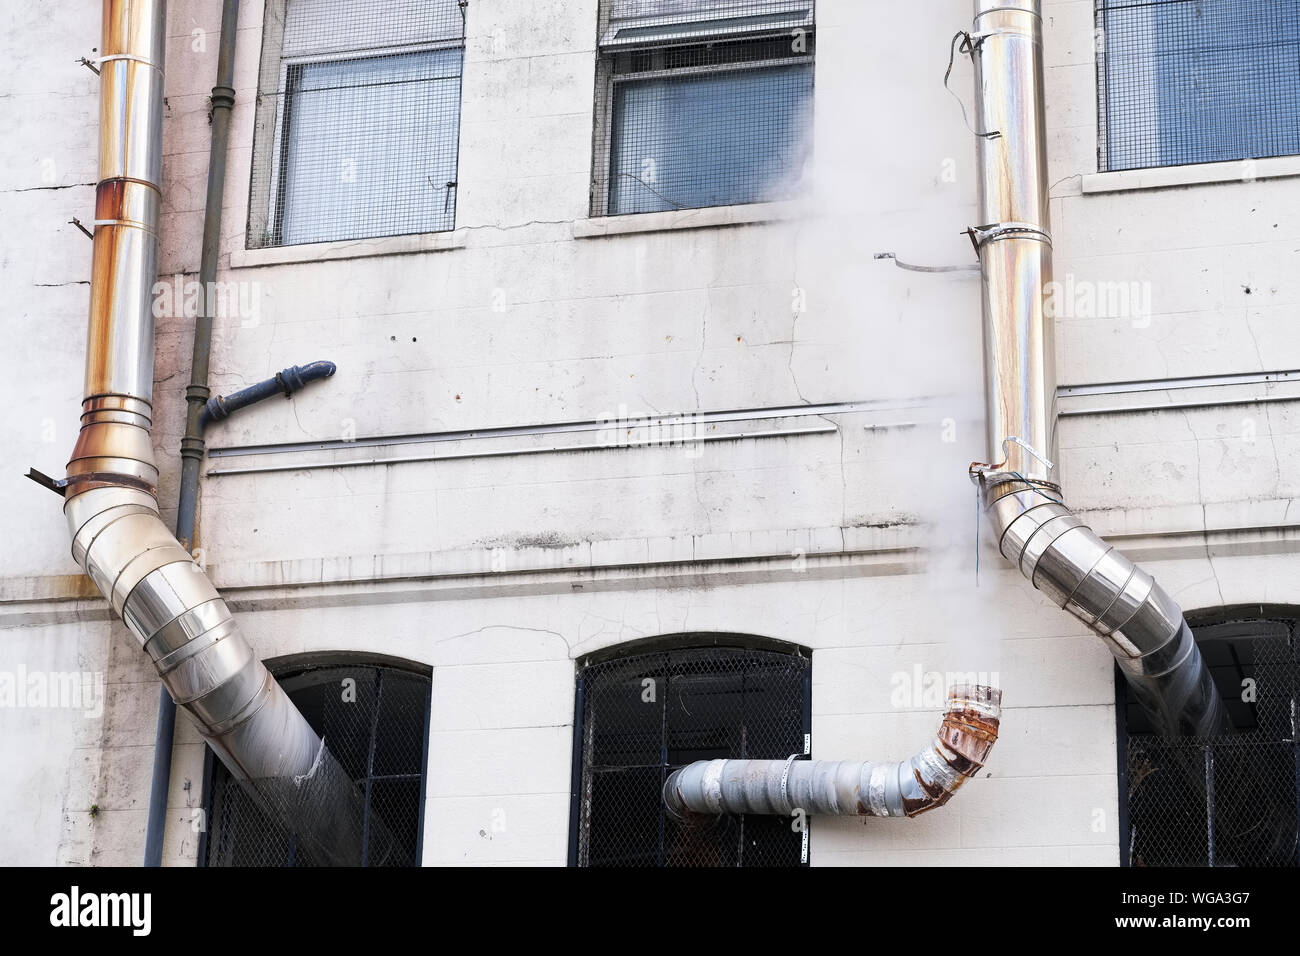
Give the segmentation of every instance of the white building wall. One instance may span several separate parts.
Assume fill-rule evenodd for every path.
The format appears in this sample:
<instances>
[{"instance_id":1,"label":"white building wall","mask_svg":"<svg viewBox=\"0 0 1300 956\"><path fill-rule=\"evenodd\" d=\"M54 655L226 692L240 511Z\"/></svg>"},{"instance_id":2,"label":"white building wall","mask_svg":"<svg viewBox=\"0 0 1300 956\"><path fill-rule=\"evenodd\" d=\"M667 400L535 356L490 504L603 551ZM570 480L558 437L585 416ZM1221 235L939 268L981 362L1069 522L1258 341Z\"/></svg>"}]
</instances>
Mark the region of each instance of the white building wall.
<instances>
[{"instance_id":1,"label":"white building wall","mask_svg":"<svg viewBox=\"0 0 1300 956\"><path fill-rule=\"evenodd\" d=\"M979 287L971 274L919 275L871 257L882 250L927 265L972 262L963 230L975 217L974 145L942 80L950 35L970 22L966 0L914 4L821 0L818 13L815 197L794 206L682 213L607 226L588 223L596 0L472 0L468 16L456 233L431 240L379 240L314 249L244 250L262 3L243 3L220 276L256 293L257 313L217 323L211 385L222 394L309 360L332 359L339 374L285 401L266 402L210 429L210 448L600 419L835 402L879 402L873 411L761 421L752 429L834 427L834 431L707 443L698 455L679 447L564 451L565 435L449 443L465 460L205 477L199 528L204 559L262 657L353 650L403 657L434 668L424 862L563 864L567 855L575 661L593 651L649 636L708 631L761 635L812 647L814 757L903 758L937 726L934 706L898 706L899 674L995 669L1006 692L1002 735L986 771L944 809L915 820L816 820L811 837L814 863L1116 863L1119 844L1112 665L1104 646L986 552L975 588L973 496L965 466L983 455ZM71 561L57 501L20 475L29 466L61 475L79 410L90 243L66 220L93 218L97 82L75 59L98 44L98 2L81 0L52 9L8 9L2 39L13 73L4 221L25 226L1 237L13 335L0 360L12 440L2 449L8 547L0 556L0 669L99 672L106 681L102 716L50 708L0 708L0 814L22 824L0 830L0 862L135 864L142 858L156 702L153 670ZM1297 280L1288 265L1300 236L1300 193L1287 177L1107 193L1122 174L1097 178L1091 0L1045 3L1048 115L1057 279L1150 282L1152 314L1060 319L1058 373L1063 386L1300 368ZM1300 603L1295 584L1296 405L1283 402L1063 417L1060 456L1070 502L1154 572L1187 610L1242 603ZM170 3L161 277L193 278L198 266L220 2ZM188 320L170 316L159 326L155 432L164 508L174 508L190 344ZM188 865L197 853L203 746L183 717L177 725L166 862ZM1263 385L1138 394L1142 402L1253 399ZM302 455L209 459L208 470L322 460ZM1066 412L1136 401L1130 396L1062 397ZM487 458L487 452L526 444L558 447L549 453ZM951 86L970 103L970 64L958 62ZM916 420L910 430L865 427Z\"/></svg>"}]
</instances>

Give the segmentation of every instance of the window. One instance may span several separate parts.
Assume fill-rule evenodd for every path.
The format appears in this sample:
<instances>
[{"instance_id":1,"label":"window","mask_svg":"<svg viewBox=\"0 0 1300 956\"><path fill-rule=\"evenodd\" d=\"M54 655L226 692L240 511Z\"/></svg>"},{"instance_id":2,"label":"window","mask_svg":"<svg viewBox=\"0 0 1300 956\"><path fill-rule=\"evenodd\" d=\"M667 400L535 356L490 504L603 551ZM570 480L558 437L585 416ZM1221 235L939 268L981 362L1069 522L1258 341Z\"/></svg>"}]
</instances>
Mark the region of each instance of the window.
<instances>
[{"instance_id":1,"label":"window","mask_svg":"<svg viewBox=\"0 0 1300 956\"><path fill-rule=\"evenodd\" d=\"M367 841L363 839L362 860L366 866L420 866L423 796L431 675L384 665L351 665L314 668L277 676L286 692L358 787L363 800L363 833L370 834L381 825L391 837L382 844L391 847L384 859L372 859ZM209 750L205 789L208 827L199 848L199 864L206 866L311 866L320 865L285 826L268 815Z\"/></svg>"},{"instance_id":2,"label":"window","mask_svg":"<svg viewBox=\"0 0 1300 956\"><path fill-rule=\"evenodd\" d=\"M1296 613L1281 608L1261 616L1257 606L1247 615L1223 613L1199 623L1195 615L1190 619L1197 642L1214 677L1232 725L1231 734L1206 738L1163 738L1155 734L1122 678L1118 680L1122 778L1121 807L1127 814L1121 855L1132 866L1300 866L1297 819L1300 808L1300 745L1296 724L1300 699L1300 653Z\"/></svg>"},{"instance_id":3,"label":"window","mask_svg":"<svg viewBox=\"0 0 1300 956\"><path fill-rule=\"evenodd\" d=\"M266 10L258 101L248 236L249 248L443 231L454 229L464 31L463 8L454 0L269 0Z\"/></svg>"},{"instance_id":4,"label":"window","mask_svg":"<svg viewBox=\"0 0 1300 956\"><path fill-rule=\"evenodd\" d=\"M1300 153L1300 0L1095 0L1099 103L1099 169L1115 170L1260 158Z\"/></svg>"},{"instance_id":5,"label":"window","mask_svg":"<svg viewBox=\"0 0 1300 956\"><path fill-rule=\"evenodd\" d=\"M586 664L579 673L580 710L575 735L575 781L571 859L582 866L798 866L806 856L805 833L794 832L789 819L767 816L717 817L681 824L665 813L661 787L670 771L702 758L784 758L805 752L805 735L810 733L810 658L800 650L774 650L734 646L677 647Z\"/></svg>"},{"instance_id":6,"label":"window","mask_svg":"<svg viewBox=\"0 0 1300 956\"><path fill-rule=\"evenodd\" d=\"M599 28L598 103L592 196L592 215L616 215L789 199L800 192L811 147L813 99L814 2L642 0L603 0Z\"/></svg>"}]
</instances>

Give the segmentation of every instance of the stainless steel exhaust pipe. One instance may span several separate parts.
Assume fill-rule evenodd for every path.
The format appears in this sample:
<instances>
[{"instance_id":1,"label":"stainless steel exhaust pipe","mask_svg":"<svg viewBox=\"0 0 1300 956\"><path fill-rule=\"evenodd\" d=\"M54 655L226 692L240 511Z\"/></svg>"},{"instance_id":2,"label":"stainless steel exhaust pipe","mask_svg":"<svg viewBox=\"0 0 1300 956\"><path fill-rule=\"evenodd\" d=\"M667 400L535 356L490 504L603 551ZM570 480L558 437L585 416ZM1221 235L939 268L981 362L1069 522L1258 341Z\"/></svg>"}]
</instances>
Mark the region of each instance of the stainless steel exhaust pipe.
<instances>
[{"instance_id":1,"label":"stainless steel exhaust pipe","mask_svg":"<svg viewBox=\"0 0 1300 956\"><path fill-rule=\"evenodd\" d=\"M940 729L932 743L908 760L888 763L796 760L699 760L668 775L662 794L667 810L680 819L692 814L772 814L789 816L801 811L807 815L844 815L912 817L944 805L969 777L983 766L999 732L1001 691L991 687L958 685L951 690Z\"/></svg>"},{"instance_id":2,"label":"stainless steel exhaust pipe","mask_svg":"<svg viewBox=\"0 0 1300 956\"><path fill-rule=\"evenodd\" d=\"M1153 722L1165 735L1205 735L1226 732L1226 719L1213 681L1178 605L1151 576L1108 545L1054 496L1060 492L1048 482L1023 480L1003 474L984 475L983 496L1002 555L1017 565L1034 586L1101 636Z\"/></svg>"},{"instance_id":3,"label":"stainless steel exhaust pipe","mask_svg":"<svg viewBox=\"0 0 1300 956\"><path fill-rule=\"evenodd\" d=\"M982 266L988 437L992 463L972 465L1000 552L1039 589L1102 636L1156 726L1165 734L1215 734L1226 730L1226 719L1213 682L1177 603L1148 575L1102 541L1064 503L1055 476L1055 382L1052 326L1045 299L1052 263L1043 96L1041 0L976 0L974 24L968 41L975 67L977 150L981 224L970 231Z\"/></svg>"},{"instance_id":4,"label":"stainless steel exhaust pipe","mask_svg":"<svg viewBox=\"0 0 1300 956\"><path fill-rule=\"evenodd\" d=\"M85 391L80 429L62 490L74 557L150 655L166 688L233 774L312 846L322 861L359 863L362 839L357 789L245 641L223 599L160 518L155 492L158 475L150 439L154 350L153 307L161 175L165 9L163 0L104 0L99 159Z\"/></svg>"}]
</instances>

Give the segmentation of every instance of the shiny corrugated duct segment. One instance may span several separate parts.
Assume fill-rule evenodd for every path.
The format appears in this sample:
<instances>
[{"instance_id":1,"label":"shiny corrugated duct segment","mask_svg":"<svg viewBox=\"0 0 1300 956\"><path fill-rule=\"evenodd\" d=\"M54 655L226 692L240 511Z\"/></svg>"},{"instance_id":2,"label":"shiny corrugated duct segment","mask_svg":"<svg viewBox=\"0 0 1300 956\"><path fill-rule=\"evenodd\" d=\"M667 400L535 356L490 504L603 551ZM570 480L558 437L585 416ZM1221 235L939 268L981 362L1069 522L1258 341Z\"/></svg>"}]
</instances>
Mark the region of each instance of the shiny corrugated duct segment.
<instances>
[{"instance_id":1,"label":"shiny corrugated duct segment","mask_svg":"<svg viewBox=\"0 0 1300 956\"><path fill-rule=\"evenodd\" d=\"M153 305L161 176L165 10L163 0L104 0L99 157L85 388L80 430L62 488L74 557L140 642L178 706L193 718L206 741L261 805L291 827L323 863L361 863L363 833L360 798L355 786L245 641L224 600L159 517L156 489L158 474L150 439L154 350ZM371 860L382 859L384 837L369 833Z\"/></svg>"},{"instance_id":2,"label":"shiny corrugated duct segment","mask_svg":"<svg viewBox=\"0 0 1300 956\"><path fill-rule=\"evenodd\" d=\"M989 444L993 463L971 465L999 550L1035 587L1102 637L1155 725L1168 736L1223 733L1226 719L1212 679L1178 605L1152 577L1107 544L1065 505L1054 474L1056 397L1052 324L1046 298L1052 263L1044 114L1041 0L976 0L974 23L966 43L974 62L981 225L970 230L981 263Z\"/></svg>"}]
</instances>

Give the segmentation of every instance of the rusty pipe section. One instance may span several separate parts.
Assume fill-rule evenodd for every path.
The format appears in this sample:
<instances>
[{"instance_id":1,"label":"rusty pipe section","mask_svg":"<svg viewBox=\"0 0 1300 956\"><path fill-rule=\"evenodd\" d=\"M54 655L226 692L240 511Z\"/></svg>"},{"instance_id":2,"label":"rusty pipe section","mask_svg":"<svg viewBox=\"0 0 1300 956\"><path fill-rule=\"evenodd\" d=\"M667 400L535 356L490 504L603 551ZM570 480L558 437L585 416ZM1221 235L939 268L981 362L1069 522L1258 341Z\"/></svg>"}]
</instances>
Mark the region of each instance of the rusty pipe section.
<instances>
[{"instance_id":1,"label":"rusty pipe section","mask_svg":"<svg viewBox=\"0 0 1300 956\"><path fill-rule=\"evenodd\" d=\"M85 387L80 430L67 470L64 511L72 537L72 554L150 655L166 688L229 769L268 805L302 833L324 860L355 863L361 848L355 787L243 638L228 608L205 575L161 520L155 493L158 475L150 437L154 343L152 290L155 279L160 186L165 8L163 0L104 0L99 162Z\"/></svg>"},{"instance_id":2,"label":"rusty pipe section","mask_svg":"<svg viewBox=\"0 0 1300 956\"><path fill-rule=\"evenodd\" d=\"M967 779L983 766L999 732L1001 690L981 685L959 685L952 688L940 729L930 744L908 760L890 763L786 760L700 760L673 772L664 783L663 800L669 812L681 819L693 814L769 814L789 816L801 811L809 815L851 815L910 818L945 804Z\"/></svg>"},{"instance_id":3,"label":"rusty pipe section","mask_svg":"<svg viewBox=\"0 0 1300 956\"><path fill-rule=\"evenodd\" d=\"M105 2L100 67L99 181L96 192L88 355L85 379L83 423L105 421L149 428L153 381L153 326L152 289L156 276L157 229L160 204L165 18L161 3ZM133 476L148 477L148 466L131 466Z\"/></svg>"},{"instance_id":4,"label":"rusty pipe section","mask_svg":"<svg viewBox=\"0 0 1300 956\"><path fill-rule=\"evenodd\" d=\"M1177 603L1146 573L1101 540L1064 503L1055 475L1055 384L1052 324L1044 302L1052 266L1044 115L1041 0L976 0L974 21L968 44L975 65L977 152L981 224L970 231L981 265L990 463L971 466L1000 551L1040 590L1102 637L1156 725L1166 734L1222 733L1226 721L1212 680Z\"/></svg>"}]
</instances>

